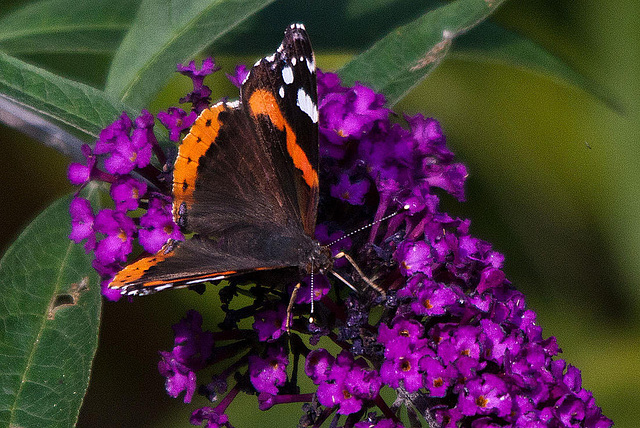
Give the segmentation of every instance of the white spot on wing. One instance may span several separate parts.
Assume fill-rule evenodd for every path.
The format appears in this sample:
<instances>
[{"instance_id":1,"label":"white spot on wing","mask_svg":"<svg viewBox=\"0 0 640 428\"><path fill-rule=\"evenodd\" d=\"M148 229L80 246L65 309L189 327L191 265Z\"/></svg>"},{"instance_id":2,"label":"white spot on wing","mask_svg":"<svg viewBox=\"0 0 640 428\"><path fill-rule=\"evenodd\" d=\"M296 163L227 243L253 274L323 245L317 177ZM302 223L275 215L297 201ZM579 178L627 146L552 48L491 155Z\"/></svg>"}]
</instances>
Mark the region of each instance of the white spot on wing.
<instances>
[{"instance_id":1,"label":"white spot on wing","mask_svg":"<svg viewBox=\"0 0 640 428\"><path fill-rule=\"evenodd\" d=\"M228 104L226 105L231 108L238 108L240 106L240 102L239 100L235 100L231 102L226 103Z\"/></svg>"},{"instance_id":2,"label":"white spot on wing","mask_svg":"<svg viewBox=\"0 0 640 428\"><path fill-rule=\"evenodd\" d=\"M284 80L286 84L290 84L293 82L294 78L292 68L289 66L285 66L282 70L282 75Z\"/></svg>"},{"instance_id":3,"label":"white spot on wing","mask_svg":"<svg viewBox=\"0 0 640 428\"><path fill-rule=\"evenodd\" d=\"M190 285L209 281L213 281L225 278L224 274L219 276L216 276L214 277L197 279L186 282L184 283Z\"/></svg>"},{"instance_id":4,"label":"white spot on wing","mask_svg":"<svg viewBox=\"0 0 640 428\"><path fill-rule=\"evenodd\" d=\"M315 60L315 59L312 55L312 58L308 61L307 62L307 66L311 74L312 72L312 75L315 71L316 69Z\"/></svg>"},{"instance_id":5,"label":"white spot on wing","mask_svg":"<svg viewBox=\"0 0 640 428\"><path fill-rule=\"evenodd\" d=\"M268 62L273 62L275 59L275 54L273 54L264 58Z\"/></svg>"},{"instance_id":6,"label":"white spot on wing","mask_svg":"<svg viewBox=\"0 0 640 428\"><path fill-rule=\"evenodd\" d=\"M279 94L281 98L284 98L285 93L285 89L284 86L280 86L279 90Z\"/></svg>"},{"instance_id":7,"label":"white spot on wing","mask_svg":"<svg viewBox=\"0 0 640 428\"><path fill-rule=\"evenodd\" d=\"M297 60L294 56L291 60L291 64L294 66L296 65L297 61Z\"/></svg>"},{"instance_id":8,"label":"white spot on wing","mask_svg":"<svg viewBox=\"0 0 640 428\"><path fill-rule=\"evenodd\" d=\"M318 111L317 107L309 95L305 92L303 88L299 88L297 95L297 99L296 103L299 108L309 116L313 123L317 123L318 119Z\"/></svg>"}]
</instances>

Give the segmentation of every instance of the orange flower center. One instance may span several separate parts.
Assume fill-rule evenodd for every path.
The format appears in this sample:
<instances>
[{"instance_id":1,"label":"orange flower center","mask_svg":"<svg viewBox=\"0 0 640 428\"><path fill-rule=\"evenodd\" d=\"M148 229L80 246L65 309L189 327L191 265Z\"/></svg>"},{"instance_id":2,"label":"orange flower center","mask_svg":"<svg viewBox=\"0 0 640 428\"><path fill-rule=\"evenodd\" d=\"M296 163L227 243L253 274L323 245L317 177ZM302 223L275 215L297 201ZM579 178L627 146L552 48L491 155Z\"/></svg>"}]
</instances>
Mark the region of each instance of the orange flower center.
<instances>
[{"instance_id":1,"label":"orange flower center","mask_svg":"<svg viewBox=\"0 0 640 428\"><path fill-rule=\"evenodd\" d=\"M486 407L488 403L488 401L484 396L480 395L475 401L478 406L482 408Z\"/></svg>"},{"instance_id":2,"label":"orange flower center","mask_svg":"<svg viewBox=\"0 0 640 428\"><path fill-rule=\"evenodd\" d=\"M400 365L402 371L407 372L411 370L411 364L408 360L404 359L403 360Z\"/></svg>"}]
</instances>

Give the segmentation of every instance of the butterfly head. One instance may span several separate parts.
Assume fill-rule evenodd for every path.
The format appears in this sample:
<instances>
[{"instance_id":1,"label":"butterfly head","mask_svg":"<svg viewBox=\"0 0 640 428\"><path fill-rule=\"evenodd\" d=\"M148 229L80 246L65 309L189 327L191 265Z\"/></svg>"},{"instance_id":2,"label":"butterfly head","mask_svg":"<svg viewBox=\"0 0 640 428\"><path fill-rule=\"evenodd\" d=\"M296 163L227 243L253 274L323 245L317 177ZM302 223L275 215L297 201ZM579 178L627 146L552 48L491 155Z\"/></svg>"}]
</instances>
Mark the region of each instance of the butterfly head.
<instances>
[{"instance_id":1,"label":"butterfly head","mask_svg":"<svg viewBox=\"0 0 640 428\"><path fill-rule=\"evenodd\" d=\"M322 245L315 240L309 251L302 255L302 259L300 264L300 268L303 274L307 275L317 273L329 273L333 268L334 258L330 248Z\"/></svg>"}]
</instances>

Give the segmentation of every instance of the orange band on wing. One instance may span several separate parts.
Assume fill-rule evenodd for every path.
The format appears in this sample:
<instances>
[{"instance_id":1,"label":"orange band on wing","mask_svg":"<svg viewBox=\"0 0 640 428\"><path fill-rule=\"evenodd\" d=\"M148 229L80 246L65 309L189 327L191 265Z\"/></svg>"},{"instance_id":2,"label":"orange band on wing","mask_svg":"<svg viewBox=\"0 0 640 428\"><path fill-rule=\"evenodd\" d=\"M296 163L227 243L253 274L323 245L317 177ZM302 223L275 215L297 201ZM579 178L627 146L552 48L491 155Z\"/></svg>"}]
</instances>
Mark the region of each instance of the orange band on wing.
<instances>
[{"instance_id":1,"label":"orange band on wing","mask_svg":"<svg viewBox=\"0 0 640 428\"><path fill-rule=\"evenodd\" d=\"M195 122L180 146L174 166L173 177L173 187L172 191L174 196L173 210L174 220L178 221L178 211L181 204L185 201L188 209L193 202L193 196L200 157L204 155L218 135L221 124L218 118L219 113L227 107L222 103L203 111Z\"/></svg>"},{"instance_id":2,"label":"orange band on wing","mask_svg":"<svg viewBox=\"0 0 640 428\"><path fill-rule=\"evenodd\" d=\"M310 163L306 154L302 148L297 143L295 133L284 117L273 94L264 90L257 90L251 94L249 101L250 112L255 115L266 115L273 124L280 130L285 130L286 134L287 150L292 159L295 166L302 172L304 180L310 188L317 188L319 184L318 176L317 172Z\"/></svg>"},{"instance_id":3,"label":"orange band on wing","mask_svg":"<svg viewBox=\"0 0 640 428\"><path fill-rule=\"evenodd\" d=\"M161 249L159 252L152 256L145 257L130 264L117 273L117 274L108 285L109 288L121 288L140 279L149 268L157 264L173 254L170 252L165 254L164 249Z\"/></svg>"}]
</instances>

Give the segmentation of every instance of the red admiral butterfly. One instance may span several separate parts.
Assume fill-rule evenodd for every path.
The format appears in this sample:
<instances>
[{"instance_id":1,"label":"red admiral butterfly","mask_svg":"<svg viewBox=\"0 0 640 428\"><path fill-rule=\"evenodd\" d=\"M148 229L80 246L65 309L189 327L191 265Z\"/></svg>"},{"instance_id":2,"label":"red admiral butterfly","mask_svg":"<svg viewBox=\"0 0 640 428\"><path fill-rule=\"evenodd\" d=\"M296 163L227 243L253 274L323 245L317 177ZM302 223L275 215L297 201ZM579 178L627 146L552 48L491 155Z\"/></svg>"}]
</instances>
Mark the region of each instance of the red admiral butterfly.
<instances>
[{"instance_id":1,"label":"red admiral butterfly","mask_svg":"<svg viewBox=\"0 0 640 428\"><path fill-rule=\"evenodd\" d=\"M240 101L219 103L203 111L180 146L173 170L173 218L182 229L195 233L192 238L184 241L170 241L157 254L141 259L120 270L108 287L121 289L124 295L148 294L165 289L183 287L257 271L296 267L304 274L329 271L334 263L330 250L313 239L319 202L318 153L318 115L315 58L303 24L295 24L286 29L282 43L275 53L258 61L251 70L241 87Z\"/></svg>"}]
</instances>

